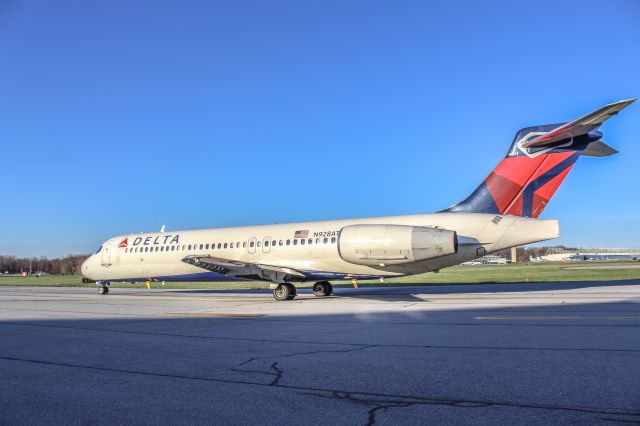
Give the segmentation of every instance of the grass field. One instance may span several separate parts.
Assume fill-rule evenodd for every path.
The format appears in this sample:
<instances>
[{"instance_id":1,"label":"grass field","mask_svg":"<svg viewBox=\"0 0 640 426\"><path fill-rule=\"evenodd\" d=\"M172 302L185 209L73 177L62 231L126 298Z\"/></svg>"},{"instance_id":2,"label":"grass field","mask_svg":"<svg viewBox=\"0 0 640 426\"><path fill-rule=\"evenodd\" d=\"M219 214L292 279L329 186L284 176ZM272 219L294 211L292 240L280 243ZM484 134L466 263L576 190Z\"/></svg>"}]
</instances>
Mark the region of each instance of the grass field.
<instances>
[{"instance_id":1,"label":"grass field","mask_svg":"<svg viewBox=\"0 0 640 426\"><path fill-rule=\"evenodd\" d=\"M495 283L548 282L616 280L640 279L640 263L611 263L583 262L579 263L526 263L496 266L484 265L456 266L444 269L437 273L429 273L400 278L388 279L383 283L377 281L361 281L360 286L384 286L392 284L413 285L426 285ZM49 286L72 287L95 287L95 284L82 284L80 275L53 275L38 277L0 276L0 286ZM232 289L245 289L268 288L269 283L259 282L209 282L163 283L153 282L152 288ZM145 288L145 283L112 283L111 287ZM334 286L351 286L350 281L333 281ZM309 287L313 283L302 283L298 287Z\"/></svg>"}]
</instances>

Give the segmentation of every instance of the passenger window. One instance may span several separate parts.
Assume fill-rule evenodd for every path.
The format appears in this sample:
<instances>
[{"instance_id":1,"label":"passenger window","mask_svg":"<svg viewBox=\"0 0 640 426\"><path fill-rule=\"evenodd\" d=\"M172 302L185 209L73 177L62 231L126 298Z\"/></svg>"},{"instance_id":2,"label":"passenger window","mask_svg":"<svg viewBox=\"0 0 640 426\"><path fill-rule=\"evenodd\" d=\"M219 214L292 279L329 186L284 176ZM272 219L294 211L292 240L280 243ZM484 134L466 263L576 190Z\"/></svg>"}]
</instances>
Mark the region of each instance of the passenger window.
<instances>
[{"instance_id":1,"label":"passenger window","mask_svg":"<svg viewBox=\"0 0 640 426\"><path fill-rule=\"evenodd\" d=\"M292 240L287 239L286 241L286 245L289 246L291 241Z\"/></svg>"},{"instance_id":2,"label":"passenger window","mask_svg":"<svg viewBox=\"0 0 640 426\"><path fill-rule=\"evenodd\" d=\"M320 238L316 238L316 244L320 244L321 240Z\"/></svg>"},{"instance_id":3,"label":"passenger window","mask_svg":"<svg viewBox=\"0 0 640 426\"><path fill-rule=\"evenodd\" d=\"M311 245L313 243L313 239L309 238L308 240L308 244Z\"/></svg>"},{"instance_id":4,"label":"passenger window","mask_svg":"<svg viewBox=\"0 0 640 426\"><path fill-rule=\"evenodd\" d=\"M228 248L228 243L224 243L224 244L223 248L226 249Z\"/></svg>"},{"instance_id":5,"label":"passenger window","mask_svg":"<svg viewBox=\"0 0 640 426\"><path fill-rule=\"evenodd\" d=\"M293 242L293 244L294 246L298 244L298 239L294 239Z\"/></svg>"},{"instance_id":6,"label":"passenger window","mask_svg":"<svg viewBox=\"0 0 640 426\"><path fill-rule=\"evenodd\" d=\"M161 246L160 249L160 251L164 251L164 246Z\"/></svg>"},{"instance_id":7,"label":"passenger window","mask_svg":"<svg viewBox=\"0 0 640 426\"><path fill-rule=\"evenodd\" d=\"M267 240L264 241L264 246L267 247L269 246L269 241Z\"/></svg>"},{"instance_id":8,"label":"passenger window","mask_svg":"<svg viewBox=\"0 0 640 426\"><path fill-rule=\"evenodd\" d=\"M236 248L240 248L240 242L236 242Z\"/></svg>"},{"instance_id":9,"label":"passenger window","mask_svg":"<svg viewBox=\"0 0 640 426\"><path fill-rule=\"evenodd\" d=\"M247 243L245 242L247 241L243 242L243 248L246 248Z\"/></svg>"},{"instance_id":10,"label":"passenger window","mask_svg":"<svg viewBox=\"0 0 640 426\"><path fill-rule=\"evenodd\" d=\"M234 248L234 244L232 241L230 244L230 248Z\"/></svg>"},{"instance_id":11,"label":"passenger window","mask_svg":"<svg viewBox=\"0 0 640 426\"><path fill-rule=\"evenodd\" d=\"M205 250L206 248L208 251L209 247L209 245L208 242L205 246Z\"/></svg>"},{"instance_id":12,"label":"passenger window","mask_svg":"<svg viewBox=\"0 0 640 426\"><path fill-rule=\"evenodd\" d=\"M279 240L279 241L278 245L281 246L284 244L283 240Z\"/></svg>"},{"instance_id":13,"label":"passenger window","mask_svg":"<svg viewBox=\"0 0 640 426\"><path fill-rule=\"evenodd\" d=\"M257 243L257 247L261 247L261 241L258 241Z\"/></svg>"},{"instance_id":14,"label":"passenger window","mask_svg":"<svg viewBox=\"0 0 640 426\"><path fill-rule=\"evenodd\" d=\"M301 245L304 245L306 241L305 239L301 239L300 242Z\"/></svg>"},{"instance_id":15,"label":"passenger window","mask_svg":"<svg viewBox=\"0 0 640 426\"><path fill-rule=\"evenodd\" d=\"M328 243L328 238L326 237L324 238L323 239L323 243L326 244Z\"/></svg>"},{"instance_id":16,"label":"passenger window","mask_svg":"<svg viewBox=\"0 0 640 426\"><path fill-rule=\"evenodd\" d=\"M250 243L250 247L253 248L254 247L254 243L252 240Z\"/></svg>"},{"instance_id":17,"label":"passenger window","mask_svg":"<svg viewBox=\"0 0 640 426\"><path fill-rule=\"evenodd\" d=\"M332 237L331 240L332 245L334 243L336 243L336 237Z\"/></svg>"},{"instance_id":18,"label":"passenger window","mask_svg":"<svg viewBox=\"0 0 640 426\"><path fill-rule=\"evenodd\" d=\"M221 243L218 243L217 248L220 249L221 249L222 245Z\"/></svg>"},{"instance_id":19,"label":"passenger window","mask_svg":"<svg viewBox=\"0 0 640 426\"><path fill-rule=\"evenodd\" d=\"M159 251L159 247L156 246L155 249L156 253L157 252Z\"/></svg>"},{"instance_id":20,"label":"passenger window","mask_svg":"<svg viewBox=\"0 0 640 426\"><path fill-rule=\"evenodd\" d=\"M175 251L175 246L171 246L171 251Z\"/></svg>"},{"instance_id":21,"label":"passenger window","mask_svg":"<svg viewBox=\"0 0 640 426\"><path fill-rule=\"evenodd\" d=\"M190 245L188 245L188 250L191 250L192 246Z\"/></svg>"}]
</instances>

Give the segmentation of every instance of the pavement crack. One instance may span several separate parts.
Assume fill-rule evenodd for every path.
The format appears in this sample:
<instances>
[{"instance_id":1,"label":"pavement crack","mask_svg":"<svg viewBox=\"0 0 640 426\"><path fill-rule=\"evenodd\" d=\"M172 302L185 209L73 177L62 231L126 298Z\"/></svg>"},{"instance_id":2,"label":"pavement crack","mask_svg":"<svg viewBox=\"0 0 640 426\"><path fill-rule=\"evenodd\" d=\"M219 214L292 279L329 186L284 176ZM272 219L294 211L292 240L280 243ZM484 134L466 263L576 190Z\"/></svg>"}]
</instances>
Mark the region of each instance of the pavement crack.
<instances>
[{"instance_id":1,"label":"pavement crack","mask_svg":"<svg viewBox=\"0 0 640 426\"><path fill-rule=\"evenodd\" d=\"M345 353L358 351L371 348L377 347L379 345L359 345L355 348L343 349L338 349L332 350L324 349L320 350L299 352L295 352L284 354L269 356L253 357L237 365L239 366L243 366L259 360L273 359L276 358L278 359L298 356L313 355L327 353Z\"/></svg>"},{"instance_id":2,"label":"pavement crack","mask_svg":"<svg viewBox=\"0 0 640 426\"><path fill-rule=\"evenodd\" d=\"M525 403L506 401L495 401L443 398L430 397L419 395L413 396L388 393L364 391L353 391L298 385L288 385L279 383L284 371L274 363L273 374L275 378L270 384L258 381L230 379L163 372L133 370L111 367L104 367L7 356L0 355L0 360L11 362L19 362L110 373L136 375L164 379L191 380L204 382L251 386L274 387L280 389L300 392L307 395L348 401L359 404L381 406L378 410L373 410L368 416L367 425L371 420L376 422L376 414L384 408L404 408L416 405L445 405L465 409L470 409L484 407L506 407L552 411L556 410L596 415L632 417L634 421L640 421L640 410L627 408L612 408L580 406Z\"/></svg>"},{"instance_id":3,"label":"pavement crack","mask_svg":"<svg viewBox=\"0 0 640 426\"><path fill-rule=\"evenodd\" d=\"M276 376L270 385L273 386L277 386L283 375L284 371L280 368L278 368L278 362L274 362L271 366L271 369L275 371L276 372Z\"/></svg>"},{"instance_id":4,"label":"pavement crack","mask_svg":"<svg viewBox=\"0 0 640 426\"><path fill-rule=\"evenodd\" d=\"M238 372L243 373L252 373L268 375L273 377L272 382L268 385L273 386L277 386L279 383L284 373L283 369L278 367L278 361L272 363L268 371L256 370L251 370L232 368L228 369L228 371Z\"/></svg>"}]
</instances>

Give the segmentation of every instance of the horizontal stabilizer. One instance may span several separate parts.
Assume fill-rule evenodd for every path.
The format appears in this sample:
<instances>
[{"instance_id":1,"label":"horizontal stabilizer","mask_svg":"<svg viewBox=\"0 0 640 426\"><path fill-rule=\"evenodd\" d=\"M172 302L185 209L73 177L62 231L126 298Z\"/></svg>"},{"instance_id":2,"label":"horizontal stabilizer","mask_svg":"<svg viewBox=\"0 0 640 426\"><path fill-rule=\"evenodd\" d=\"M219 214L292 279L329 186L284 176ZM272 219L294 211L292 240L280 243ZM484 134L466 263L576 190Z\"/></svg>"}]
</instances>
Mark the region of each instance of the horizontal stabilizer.
<instances>
[{"instance_id":1,"label":"horizontal stabilizer","mask_svg":"<svg viewBox=\"0 0 640 426\"><path fill-rule=\"evenodd\" d=\"M599 157L604 157L612 155L618 153L618 151L603 142L604 141L599 140L594 142L589 143L586 147L582 152L582 155L586 156Z\"/></svg>"},{"instance_id":2,"label":"horizontal stabilizer","mask_svg":"<svg viewBox=\"0 0 640 426\"><path fill-rule=\"evenodd\" d=\"M575 137L588 134L591 131L596 129L612 116L616 114L638 99L630 99L628 100L623 100L604 106L578 119L560 126L534 139L529 140L522 145L523 148L528 148L546 146L551 146L555 143Z\"/></svg>"}]
</instances>

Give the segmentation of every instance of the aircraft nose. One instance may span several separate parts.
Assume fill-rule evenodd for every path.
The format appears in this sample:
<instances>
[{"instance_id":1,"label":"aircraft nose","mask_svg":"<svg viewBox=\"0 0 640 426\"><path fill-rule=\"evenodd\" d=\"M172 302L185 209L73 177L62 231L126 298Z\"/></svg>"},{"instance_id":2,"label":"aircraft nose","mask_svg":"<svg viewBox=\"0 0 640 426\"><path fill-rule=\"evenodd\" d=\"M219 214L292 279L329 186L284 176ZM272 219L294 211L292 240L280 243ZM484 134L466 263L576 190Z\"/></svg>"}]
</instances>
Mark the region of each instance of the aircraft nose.
<instances>
[{"instance_id":1,"label":"aircraft nose","mask_svg":"<svg viewBox=\"0 0 640 426\"><path fill-rule=\"evenodd\" d=\"M90 279L89 275L91 271L91 264L94 257L94 255L92 255L84 261L81 266L81 271L82 275Z\"/></svg>"}]
</instances>

